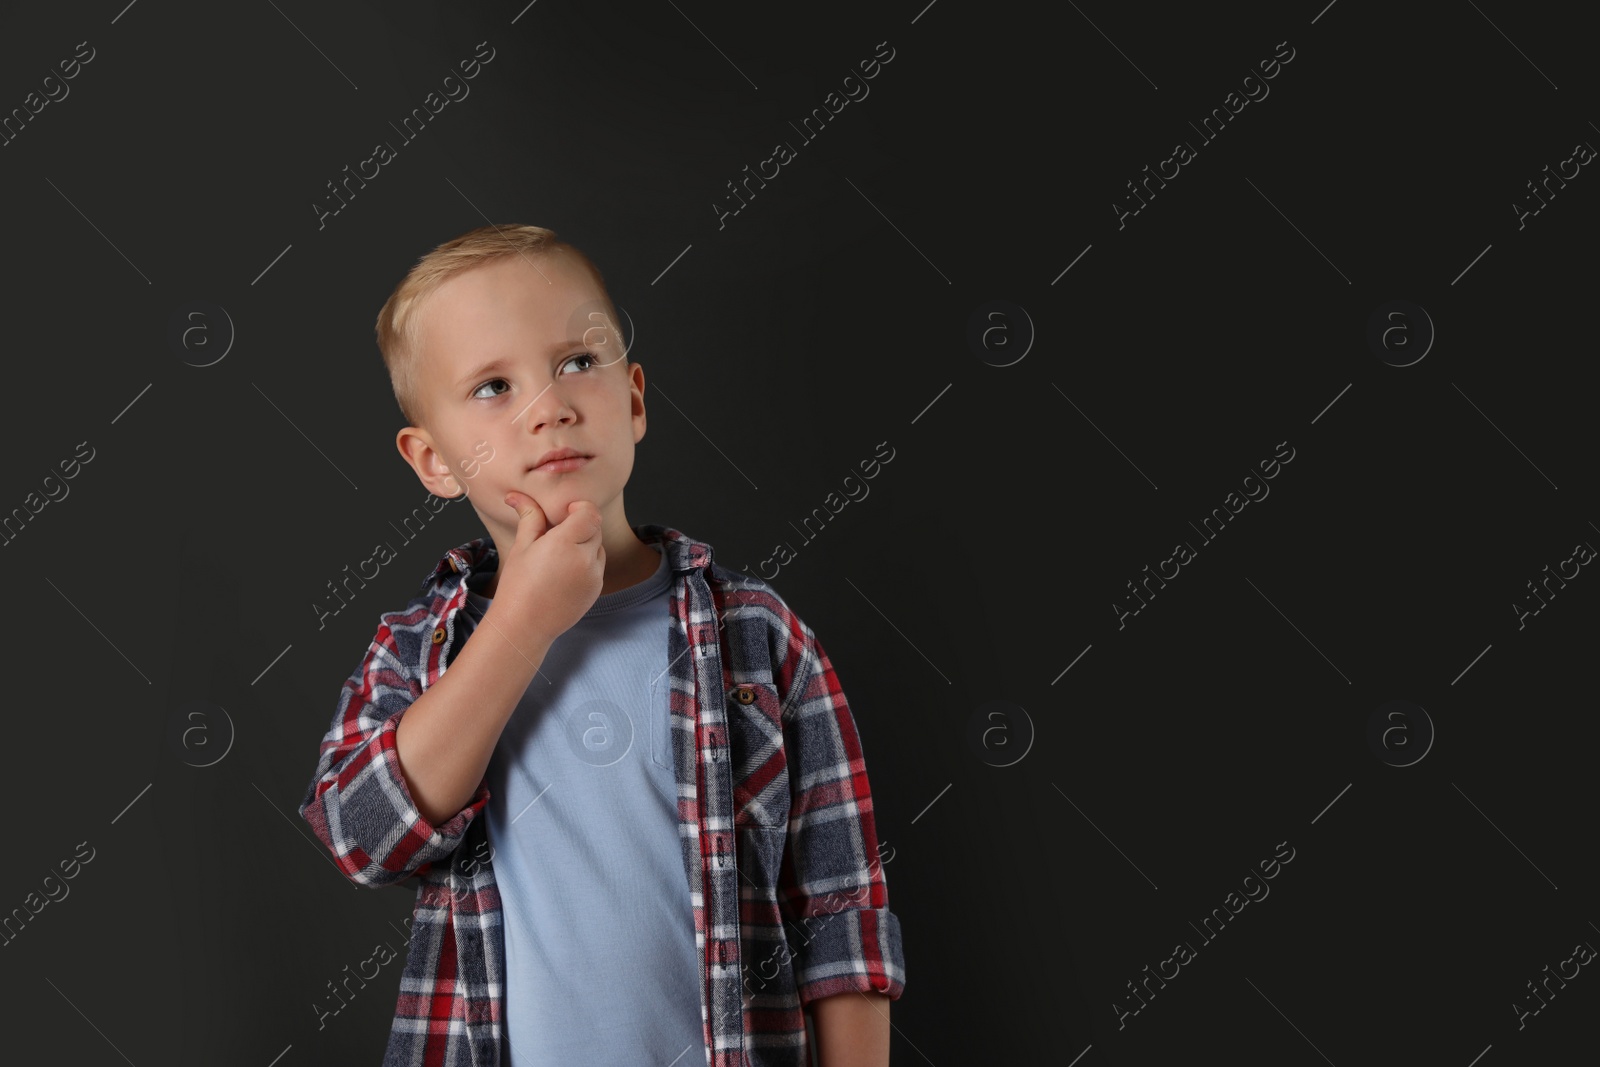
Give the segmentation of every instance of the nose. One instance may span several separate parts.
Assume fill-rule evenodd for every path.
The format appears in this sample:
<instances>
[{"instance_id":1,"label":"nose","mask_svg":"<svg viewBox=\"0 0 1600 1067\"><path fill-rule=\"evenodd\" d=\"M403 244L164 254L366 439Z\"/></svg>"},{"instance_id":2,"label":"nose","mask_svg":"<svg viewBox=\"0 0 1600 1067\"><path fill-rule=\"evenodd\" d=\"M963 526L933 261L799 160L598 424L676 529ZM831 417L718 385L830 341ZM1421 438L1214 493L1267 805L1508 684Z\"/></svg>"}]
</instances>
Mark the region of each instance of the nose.
<instances>
[{"instance_id":1,"label":"nose","mask_svg":"<svg viewBox=\"0 0 1600 1067\"><path fill-rule=\"evenodd\" d=\"M563 423L572 421L575 417L575 413L565 401L562 391L553 378L537 395L520 409L513 418L514 425L517 420L526 419L528 432L535 432L552 422Z\"/></svg>"}]
</instances>

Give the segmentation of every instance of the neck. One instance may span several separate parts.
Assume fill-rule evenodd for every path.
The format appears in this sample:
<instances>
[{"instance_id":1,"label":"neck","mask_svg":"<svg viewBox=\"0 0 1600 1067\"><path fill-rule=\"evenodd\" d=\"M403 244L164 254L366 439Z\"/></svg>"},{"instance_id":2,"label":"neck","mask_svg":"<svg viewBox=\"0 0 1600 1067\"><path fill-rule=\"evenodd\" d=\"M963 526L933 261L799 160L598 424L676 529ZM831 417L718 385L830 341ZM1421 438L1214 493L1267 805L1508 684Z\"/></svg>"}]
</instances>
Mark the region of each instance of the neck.
<instances>
[{"instance_id":1,"label":"neck","mask_svg":"<svg viewBox=\"0 0 1600 1067\"><path fill-rule=\"evenodd\" d=\"M604 595L639 584L654 574L663 556L639 539L624 523L622 531L615 539L619 543L614 544L611 532L602 530L602 534L606 557L605 571L600 595Z\"/></svg>"}]
</instances>

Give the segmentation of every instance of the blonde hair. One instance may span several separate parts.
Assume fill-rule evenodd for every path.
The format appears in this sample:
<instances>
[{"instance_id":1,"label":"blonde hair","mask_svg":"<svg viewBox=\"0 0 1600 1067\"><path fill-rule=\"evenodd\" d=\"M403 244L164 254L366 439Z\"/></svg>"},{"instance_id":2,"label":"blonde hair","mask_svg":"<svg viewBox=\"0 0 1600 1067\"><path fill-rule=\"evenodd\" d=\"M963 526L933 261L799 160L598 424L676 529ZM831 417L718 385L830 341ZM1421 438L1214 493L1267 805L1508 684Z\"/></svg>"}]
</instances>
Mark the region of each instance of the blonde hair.
<instances>
[{"instance_id":1,"label":"blonde hair","mask_svg":"<svg viewBox=\"0 0 1600 1067\"><path fill-rule=\"evenodd\" d=\"M409 425L421 426L420 355L418 312L425 299L449 279L472 268L513 255L544 255L570 252L592 276L601 295L608 321L620 328L614 306L599 268L580 250L560 238L552 229L531 225L510 224L478 227L443 243L422 256L399 283L379 311L375 326L376 340L402 414Z\"/></svg>"}]
</instances>

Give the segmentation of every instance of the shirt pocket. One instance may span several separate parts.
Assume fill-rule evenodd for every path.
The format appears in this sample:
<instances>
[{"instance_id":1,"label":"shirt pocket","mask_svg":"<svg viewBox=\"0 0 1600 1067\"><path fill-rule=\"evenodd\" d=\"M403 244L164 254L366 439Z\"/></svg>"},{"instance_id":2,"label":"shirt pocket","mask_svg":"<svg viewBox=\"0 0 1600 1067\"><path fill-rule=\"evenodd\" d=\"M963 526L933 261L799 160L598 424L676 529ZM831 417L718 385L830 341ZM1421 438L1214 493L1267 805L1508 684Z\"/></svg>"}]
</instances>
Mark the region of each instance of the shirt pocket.
<instances>
[{"instance_id":1,"label":"shirt pocket","mask_svg":"<svg viewBox=\"0 0 1600 1067\"><path fill-rule=\"evenodd\" d=\"M675 765L672 747L673 739L673 718L670 703L670 688L664 684L652 687L650 701L645 710L645 715L652 761L662 768L673 771Z\"/></svg>"},{"instance_id":2,"label":"shirt pocket","mask_svg":"<svg viewBox=\"0 0 1600 1067\"><path fill-rule=\"evenodd\" d=\"M791 803L789 771L781 711L781 700L775 684L769 680L730 685L725 694L728 749L734 787L735 829L758 828L783 830L787 825Z\"/></svg>"}]
</instances>

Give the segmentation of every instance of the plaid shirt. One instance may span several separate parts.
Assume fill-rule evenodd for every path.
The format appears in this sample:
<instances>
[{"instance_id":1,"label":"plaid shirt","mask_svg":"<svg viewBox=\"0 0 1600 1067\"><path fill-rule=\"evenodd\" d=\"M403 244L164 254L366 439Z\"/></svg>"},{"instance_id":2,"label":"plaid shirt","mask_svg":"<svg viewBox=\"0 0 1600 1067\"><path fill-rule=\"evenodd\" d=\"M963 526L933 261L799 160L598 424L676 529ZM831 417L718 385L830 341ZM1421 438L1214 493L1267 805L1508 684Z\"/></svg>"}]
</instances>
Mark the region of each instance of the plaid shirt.
<instances>
[{"instance_id":1,"label":"plaid shirt","mask_svg":"<svg viewBox=\"0 0 1600 1067\"><path fill-rule=\"evenodd\" d=\"M669 696L681 842L700 958L703 1035L710 1067L801 1067L810 1061L802 1009L821 997L858 991L902 996L904 965L899 920L889 909L864 758L853 718L827 654L814 634L768 584L713 563L711 546L668 526L634 526L642 542L662 545L672 579L668 633ZM482 812L491 795L485 780L465 808L440 825L430 825L414 806L396 756L395 733L402 713L443 673L465 640L456 616L466 602L468 574L499 565L491 539L483 536L448 551L404 610L386 613L361 664L345 681L300 812L349 879L375 888L417 877L417 898L384 1067L499 1067L503 1033L505 965L501 904Z\"/></svg>"}]
</instances>

